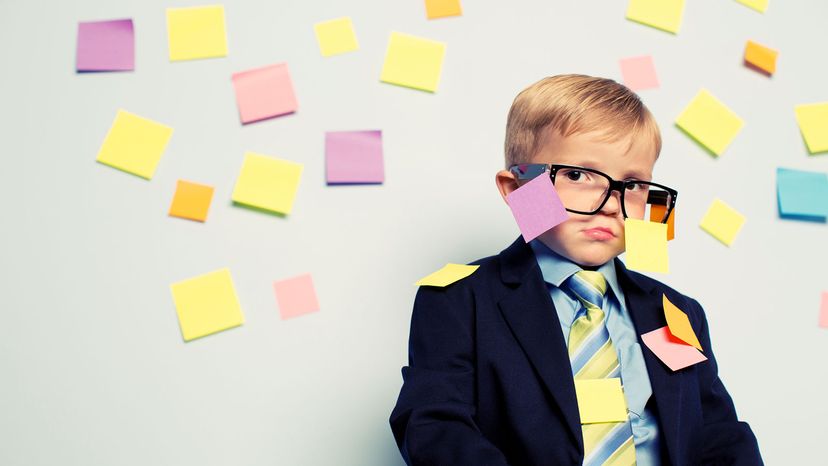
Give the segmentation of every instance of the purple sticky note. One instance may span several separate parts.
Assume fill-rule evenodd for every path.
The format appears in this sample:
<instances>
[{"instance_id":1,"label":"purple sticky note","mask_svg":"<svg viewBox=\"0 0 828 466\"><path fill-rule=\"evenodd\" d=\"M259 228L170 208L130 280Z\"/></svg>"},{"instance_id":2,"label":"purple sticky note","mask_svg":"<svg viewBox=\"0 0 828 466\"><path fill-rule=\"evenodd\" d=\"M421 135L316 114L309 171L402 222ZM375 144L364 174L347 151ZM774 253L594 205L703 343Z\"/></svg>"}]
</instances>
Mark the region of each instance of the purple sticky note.
<instances>
[{"instance_id":1,"label":"purple sticky note","mask_svg":"<svg viewBox=\"0 0 828 466\"><path fill-rule=\"evenodd\" d=\"M89 22L79 22L78 27L76 66L76 71L121 71L134 70L134 32L132 19Z\"/></svg>"},{"instance_id":2,"label":"purple sticky note","mask_svg":"<svg viewBox=\"0 0 828 466\"><path fill-rule=\"evenodd\" d=\"M326 178L328 184L378 184L384 182L384 169L382 143L382 134L380 130L370 130L366 131L353 131L331 132L326 133Z\"/></svg>"},{"instance_id":3,"label":"purple sticky note","mask_svg":"<svg viewBox=\"0 0 828 466\"><path fill-rule=\"evenodd\" d=\"M663 362L672 370L676 371L694 364L707 360L705 356L694 347L677 338L670 333L668 326L663 327L641 335L642 340L649 349Z\"/></svg>"},{"instance_id":4,"label":"purple sticky note","mask_svg":"<svg viewBox=\"0 0 828 466\"><path fill-rule=\"evenodd\" d=\"M519 188L507 195L507 201L526 243L568 219L569 217L548 175L538 176Z\"/></svg>"}]
</instances>

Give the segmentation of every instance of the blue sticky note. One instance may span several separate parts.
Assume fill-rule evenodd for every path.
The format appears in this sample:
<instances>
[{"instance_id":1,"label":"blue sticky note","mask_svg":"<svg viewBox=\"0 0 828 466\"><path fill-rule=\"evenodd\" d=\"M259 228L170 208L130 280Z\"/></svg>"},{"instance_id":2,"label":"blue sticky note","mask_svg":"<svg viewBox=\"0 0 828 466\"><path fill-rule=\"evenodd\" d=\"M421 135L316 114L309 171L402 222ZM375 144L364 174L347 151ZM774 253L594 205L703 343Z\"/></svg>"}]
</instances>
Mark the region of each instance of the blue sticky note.
<instances>
[{"instance_id":1,"label":"blue sticky note","mask_svg":"<svg viewBox=\"0 0 828 466\"><path fill-rule=\"evenodd\" d=\"M805 171L783 168L777 168L777 195L780 215L784 217L807 217L806 220L824 220L828 215L828 177L826 173Z\"/></svg>"}]
</instances>

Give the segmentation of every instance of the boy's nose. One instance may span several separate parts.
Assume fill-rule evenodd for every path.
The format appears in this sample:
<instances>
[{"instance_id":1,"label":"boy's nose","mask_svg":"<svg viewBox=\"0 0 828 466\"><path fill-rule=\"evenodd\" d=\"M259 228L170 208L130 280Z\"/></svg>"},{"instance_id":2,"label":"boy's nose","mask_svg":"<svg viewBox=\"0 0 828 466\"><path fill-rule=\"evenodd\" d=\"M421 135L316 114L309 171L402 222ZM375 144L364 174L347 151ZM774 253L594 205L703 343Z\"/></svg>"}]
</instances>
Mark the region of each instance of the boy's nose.
<instances>
[{"instance_id":1,"label":"boy's nose","mask_svg":"<svg viewBox=\"0 0 828 466\"><path fill-rule=\"evenodd\" d=\"M604 205L601 210L603 213L611 215L617 215L620 209L621 205L621 194L613 189L609 198Z\"/></svg>"}]
</instances>

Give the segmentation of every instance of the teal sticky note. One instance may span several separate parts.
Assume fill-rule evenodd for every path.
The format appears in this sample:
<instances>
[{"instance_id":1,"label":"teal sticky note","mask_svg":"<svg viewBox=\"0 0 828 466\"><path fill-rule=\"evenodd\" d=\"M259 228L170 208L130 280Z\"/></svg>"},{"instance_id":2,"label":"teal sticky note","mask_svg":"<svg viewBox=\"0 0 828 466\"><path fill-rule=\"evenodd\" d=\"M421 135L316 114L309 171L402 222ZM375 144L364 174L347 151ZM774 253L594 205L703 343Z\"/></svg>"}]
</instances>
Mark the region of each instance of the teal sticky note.
<instances>
[{"instance_id":1,"label":"teal sticky note","mask_svg":"<svg viewBox=\"0 0 828 466\"><path fill-rule=\"evenodd\" d=\"M777 195L780 215L784 217L819 217L823 219L828 216L828 177L827 173L806 171L783 168L777 168Z\"/></svg>"}]
</instances>

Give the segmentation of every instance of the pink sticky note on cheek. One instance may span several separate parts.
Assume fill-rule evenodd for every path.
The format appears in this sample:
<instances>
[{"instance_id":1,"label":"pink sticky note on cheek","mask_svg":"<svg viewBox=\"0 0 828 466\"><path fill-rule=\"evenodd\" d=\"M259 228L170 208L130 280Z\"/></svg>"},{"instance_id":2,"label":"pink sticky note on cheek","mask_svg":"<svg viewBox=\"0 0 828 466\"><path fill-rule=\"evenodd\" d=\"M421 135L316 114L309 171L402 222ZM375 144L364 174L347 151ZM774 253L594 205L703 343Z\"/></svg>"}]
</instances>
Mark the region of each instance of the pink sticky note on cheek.
<instances>
[{"instance_id":1,"label":"pink sticky note on cheek","mask_svg":"<svg viewBox=\"0 0 828 466\"><path fill-rule=\"evenodd\" d=\"M694 347L673 336L669 331L669 327L666 326L641 335L642 340L649 349L663 362L672 370L676 371L708 359Z\"/></svg>"},{"instance_id":2,"label":"pink sticky note on cheek","mask_svg":"<svg viewBox=\"0 0 828 466\"><path fill-rule=\"evenodd\" d=\"M548 175L543 174L536 177L524 185L507 195L507 202L526 242L528 242L568 219L569 217Z\"/></svg>"},{"instance_id":3,"label":"pink sticky note on cheek","mask_svg":"<svg viewBox=\"0 0 828 466\"><path fill-rule=\"evenodd\" d=\"M281 281L274 282L274 289L280 314L283 320L319 310L319 305L310 273Z\"/></svg>"},{"instance_id":4,"label":"pink sticky note on cheek","mask_svg":"<svg viewBox=\"0 0 828 466\"><path fill-rule=\"evenodd\" d=\"M295 112L298 106L291 78L286 63L282 63L236 73L232 76L241 122L245 124Z\"/></svg>"},{"instance_id":5,"label":"pink sticky note on cheek","mask_svg":"<svg viewBox=\"0 0 828 466\"><path fill-rule=\"evenodd\" d=\"M822 292L821 305L819 324L820 327L824 328L828 328L828 292Z\"/></svg>"}]
</instances>

